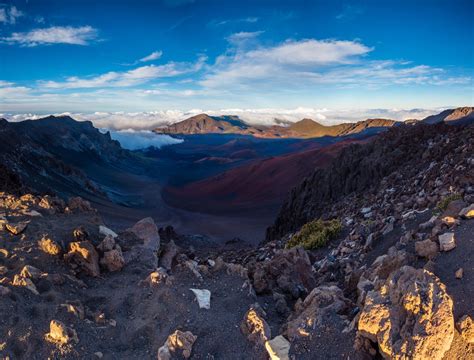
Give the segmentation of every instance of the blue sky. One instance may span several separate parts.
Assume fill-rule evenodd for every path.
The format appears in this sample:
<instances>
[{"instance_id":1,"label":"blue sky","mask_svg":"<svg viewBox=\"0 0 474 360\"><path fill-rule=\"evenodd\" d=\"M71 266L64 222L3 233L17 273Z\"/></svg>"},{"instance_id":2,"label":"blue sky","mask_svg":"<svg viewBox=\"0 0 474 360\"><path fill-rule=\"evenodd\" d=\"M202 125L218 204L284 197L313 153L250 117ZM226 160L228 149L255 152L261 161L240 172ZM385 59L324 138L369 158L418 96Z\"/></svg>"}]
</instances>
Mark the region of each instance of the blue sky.
<instances>
[{"instance_id":1,"label":"blue sky","mask_svg":"<svg viewBox=\"0 0 474 360\"><path fill-rule=\"evenodd\" d=\"M0 113L107 112L140 112L200 109L264 109L435 108L450 106L473 105L474 43L472 19L474 14L473 1L442 0L292 1L208 1L204 0L120 1L80 1L0 0L0 87Z\"/></svg>"}]
</instances>

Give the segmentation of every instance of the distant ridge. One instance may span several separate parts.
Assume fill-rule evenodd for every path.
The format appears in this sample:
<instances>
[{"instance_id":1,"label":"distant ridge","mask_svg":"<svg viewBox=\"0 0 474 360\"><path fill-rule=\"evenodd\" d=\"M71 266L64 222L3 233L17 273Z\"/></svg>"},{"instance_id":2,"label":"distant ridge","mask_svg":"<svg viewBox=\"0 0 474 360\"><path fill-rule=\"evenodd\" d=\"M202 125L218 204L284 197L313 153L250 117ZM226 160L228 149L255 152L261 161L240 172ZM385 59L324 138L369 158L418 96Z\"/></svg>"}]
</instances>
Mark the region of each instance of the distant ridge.
<instances>
[{"instance_id":1,"label":"distant ridge","mask_svg":"<svg viewBox=\"0 0 474 360\"><path fill-rule=\"evenodd\" d=\"M163 128L158 128L154 130L156 133L189 135L194 134L208 134L212 133L223 134L228 133L233 134L250 135L263 138L310 138L328 136L340 136L359 133L369 128L377 128L391 127L397 122L389 119L369 119L355 123L347 123L329 126L323 125L311 119L306 118L286 126L277 125L271 126L253 126L248 124L236 116L223 116L217 117L204 114L200 114Z\"/></svg>"},{"instance_id":2,"label":"distant ridge","mask_svg":"<svg viewBox=\"0 0 474 360\"><path fill-rule=\"evenodd\" d=\"M443 122L450 123L468 123L474 121L474 107L460 107L458 108L445 110L438 114L429 116L421 121L428 124L435 124Z\"/></svg>"}]
</instances>

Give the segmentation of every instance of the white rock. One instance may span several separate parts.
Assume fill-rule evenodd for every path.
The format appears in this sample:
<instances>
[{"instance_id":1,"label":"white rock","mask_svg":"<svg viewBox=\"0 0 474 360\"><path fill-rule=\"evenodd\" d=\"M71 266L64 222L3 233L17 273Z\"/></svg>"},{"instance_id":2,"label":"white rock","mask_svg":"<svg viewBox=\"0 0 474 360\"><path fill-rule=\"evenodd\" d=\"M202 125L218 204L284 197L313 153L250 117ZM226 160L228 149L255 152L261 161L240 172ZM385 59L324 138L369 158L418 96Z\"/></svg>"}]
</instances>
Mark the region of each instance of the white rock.
<instances>
[{"instance_id":1,"label":"white rock","mask_svg":"<svg viewBox=\"0 0 474 360\"><path fill-rule=\"evenodd\" d=\"M198 302L199 306L199 308L210 309L210 303L211 293L209 290L205 289L191 289L193 288L189 289L194 293Z\"/></svg>"},{"instance_id":2,"label":"white rock","mask_svg":"<svg viewBox=\"0 0 474 360\"><path fill-rule=\"evenodd\" d=\"M361 209L361 213L365 215L366 214L370 212L371 212L372 208L370 207L365 207Z\"/></svg>"},{"instance_id":3,"label":"white rock","mask_svg":"<svg viewBox=\"0 0 474 360\"><path fill-rule=\"evenodd\" d=\"M99 233L105 236L109 235L115 238L118 236L114 231L105 226L101 225L99 227Z\"/></svg>"},{"instance_id":4,"label":"white rock","mask_svg":"<svg viewBox=\"0 0 474 360\"><path fill-rule=\"evenodd\" d=\"M285 338L280 335L273 338L275 339L270 340L265 343L265 347L268 353L271 360L289 360L289 355L290 345L289 341Z\"/></svg>"},{"instance_id":5,"label":"white rock","mask_svg":"<svg viewBox=\"0 0 474 360\"><path fill-rule=\"evenodd\" d=\"M451 233L446 233L438 236L438 238L440 246L440 250L443 251L449 251L455 248L456 247L454 233L450 232Z\"/></svg>"}]
</instances>

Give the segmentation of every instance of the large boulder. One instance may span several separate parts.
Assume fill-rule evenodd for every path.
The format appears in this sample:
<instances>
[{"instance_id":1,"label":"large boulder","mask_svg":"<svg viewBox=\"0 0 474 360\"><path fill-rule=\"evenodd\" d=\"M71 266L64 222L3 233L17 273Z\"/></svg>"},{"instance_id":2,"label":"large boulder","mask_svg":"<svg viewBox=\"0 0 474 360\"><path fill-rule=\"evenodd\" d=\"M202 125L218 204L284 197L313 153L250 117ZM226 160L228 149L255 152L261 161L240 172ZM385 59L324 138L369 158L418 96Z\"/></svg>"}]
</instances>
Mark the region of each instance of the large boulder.
<instances>
[{"instance_id":1,"label":"large boulder","mask_svg":"<svg viewBox=\"0 0 474 360\"><path fill-rule=\"evenodd\" d=\"M404 266L392 273L382 286L368 292L358 322L358 335L377 343L381 353L386 359L411 359L415 360L430 359L442 359L446 351L450 348L454 335L453 303L444 286L436 276L423 269L418 269L408 266Z\"/></svg>"},{"instance_id":2,"label":"large boulder","mask_svg":"<svg viewBox=\"0 0 474 360\"><path fill-rule=\"evenodd\" d=\"M257 263L256 267L253 273L253 282L254 288L257 293L263 293L270 292L277 288L279 292L292 295L295 299L309 292L315 285L315 280L313 275L312 266L307 252L302 248L288 249L281 250L275 254L274 258L268 261Z\"/></svg>"},{"instance_id":3,"label":"large boulder","mask_svg":"<svg viewBox=\"0 0 474 360\"><path fill-rule=\"evenodd\" d=\"M143 245L147 248L156 251L160 248L160 238L157 227L154 221L150 216L139 221L129 230L141 239L143 240Z\"/></svg>"}]
</instances>

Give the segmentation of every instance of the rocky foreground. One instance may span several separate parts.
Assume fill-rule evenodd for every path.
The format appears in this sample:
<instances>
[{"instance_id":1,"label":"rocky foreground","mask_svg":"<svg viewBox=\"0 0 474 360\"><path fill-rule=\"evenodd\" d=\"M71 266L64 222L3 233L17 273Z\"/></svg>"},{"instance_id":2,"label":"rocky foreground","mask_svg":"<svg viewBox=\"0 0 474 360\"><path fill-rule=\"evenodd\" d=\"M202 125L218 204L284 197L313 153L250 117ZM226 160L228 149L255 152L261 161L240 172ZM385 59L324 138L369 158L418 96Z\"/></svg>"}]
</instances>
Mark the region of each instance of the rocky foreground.
<instances>
[{"instance_id":1,"label":"rocky foreground","mask_svg":"<svg viewBox=\"0 0 474 360\"><path fill-rule=\"evenodd\" d=\"M313 193L308 199L321 199L321 204L306 203L314 218L338 219L343 227L340 233L319 249L307 250L301 247L285 248L293 233L286 233L285 215L275 228L273 239L257 248L241 248L234 243L222 248L198 247L169 228L159 230L151 218L145 218L129 229L119 232L106 226L97 212L82 198L72 198L67 202L55 197L23 194L15 179L8 181L0 198L0 354L5 358L43 359L47 358L84 359L367 359L474 359L474 140L472 125L451 130L443 126L429 128L416 126L382 135L404 140L393 150L396 166L360 167L359 172L369 168L373 179L365 185L327 199ZM406 131L413 131L411 138L423 152L410 155ZM370 143L348 151L369 155L376 150ZM301 211L296 214L298 221L309 213ZM349 155L341 154L337 161Z\"/></svg>"}]
</instances>

